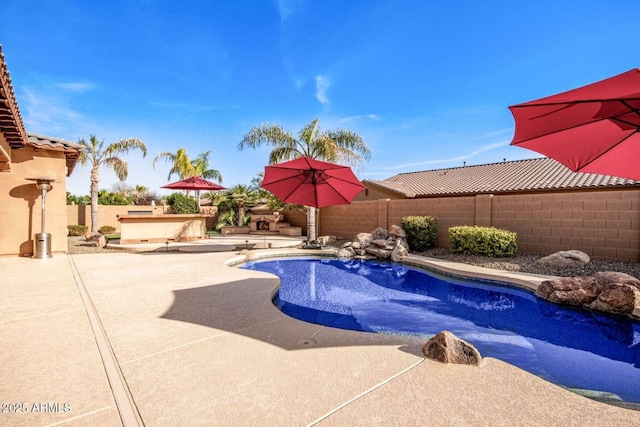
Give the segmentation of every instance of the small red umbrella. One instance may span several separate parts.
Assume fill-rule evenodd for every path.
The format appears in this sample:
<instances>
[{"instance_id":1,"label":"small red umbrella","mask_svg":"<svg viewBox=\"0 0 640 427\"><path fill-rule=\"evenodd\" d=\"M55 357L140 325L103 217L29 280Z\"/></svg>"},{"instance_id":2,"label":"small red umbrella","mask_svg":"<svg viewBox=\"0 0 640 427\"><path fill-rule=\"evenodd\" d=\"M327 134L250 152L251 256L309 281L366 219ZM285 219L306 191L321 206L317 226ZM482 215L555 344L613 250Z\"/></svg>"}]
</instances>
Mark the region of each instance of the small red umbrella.
<instances>
[{"instance_id":1,"label":"small red umbrella","mask_svg":"<svg viewBox=\"0 0 640 427\"><path fill-rule=\"evenodd\" d=\"M640 181L640 169L637 164L640 154L640 69L634 69L622 74L585 86L555 95L509 107L514 117L516 124L515 134L511 144L533 150L556 160L563 164L573 171L617 176Z\"/></svg>"},{"instance_id":2,"label":"small red umbrella","mask_svg":"<svg viewBox=\"0 0 640 427\"><path fill-rule=\"evenodd\" d=\"M262 187L279 197L283 202L320 208L328 206L343 204L349 204L356 195L365 189L349 167L316 160L306 157L302 157L294 160L265 167L265 172Z\"/></svg>"},{"instance_id":3,"label":"small red umbrella","mask_svg":"<svg viewBox=\"0 0 640 427\"><path fill-rule=\"evenodd\" d=\"M162 186L161 188L164 188L178 190L196 190L196 198L198 206L198 210L200 209L199 192L200 190L213 191L222 190L226 189L226 188L197 176L196 176Z\"/></svg>"},{"instance_id":4,"label":"small red umbrella","mask_svg":"<svg viewBox=\"0 0 640 427\"><path fill-rule=\"evenodd\" d=\"M211 191L222 190L226 188L197 176L189 178L160 187L162 188L172 189L179 190L206 190Z\"/></svg>"}]
</instances>

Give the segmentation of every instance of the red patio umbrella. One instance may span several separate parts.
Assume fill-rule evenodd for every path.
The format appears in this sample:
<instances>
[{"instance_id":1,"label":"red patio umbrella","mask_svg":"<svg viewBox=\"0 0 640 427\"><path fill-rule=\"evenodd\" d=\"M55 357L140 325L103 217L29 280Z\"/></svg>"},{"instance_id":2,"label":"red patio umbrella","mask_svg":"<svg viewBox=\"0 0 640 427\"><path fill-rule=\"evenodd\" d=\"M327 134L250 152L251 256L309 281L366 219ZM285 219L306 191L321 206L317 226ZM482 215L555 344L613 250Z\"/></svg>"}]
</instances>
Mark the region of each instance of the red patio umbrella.
<instances>
[{"instance_id":1,"label":"red patio umbrella","mask_svg":"<svg viewBox=\"0 0 640 427\"><path fill-rule=\"evenodd\" d=\"M196 198L198 206L198 210L200 210L200 206L199 193L200 190L213 191L222 190L226 189L226 188L197 176L196 176L162 186L161 188L164 188L178 190L196 190Z\"/></svg>"},{"instance_id":2,"label":"red patio umbrella","mask_svg":"<svg viewBox=\"0 0 640 427\"><path fill-rule=\"evenodd\" d=\"M533 150L558 161L573 171L616 176L640 181L640 169L637 164L640 154L640 69L634 69L622 74L585 86L555 95L509 107L516 122L515 134L511 144Z\"/></svg>"},{"instance_id":3,"label":"red patio umbrella","mask_svg":"<svg viewBox=\"0 0 640 427\"><path fill-rule=\"evenodd\" d=\"M328 206L351 203L352 199L365 188L356 177L349 167L316 160L306 157L302 157L294 160L265 167L264 179L261 186L277 196L285 203L298 204L320 208Z\"/></svg>"}]
</instances>

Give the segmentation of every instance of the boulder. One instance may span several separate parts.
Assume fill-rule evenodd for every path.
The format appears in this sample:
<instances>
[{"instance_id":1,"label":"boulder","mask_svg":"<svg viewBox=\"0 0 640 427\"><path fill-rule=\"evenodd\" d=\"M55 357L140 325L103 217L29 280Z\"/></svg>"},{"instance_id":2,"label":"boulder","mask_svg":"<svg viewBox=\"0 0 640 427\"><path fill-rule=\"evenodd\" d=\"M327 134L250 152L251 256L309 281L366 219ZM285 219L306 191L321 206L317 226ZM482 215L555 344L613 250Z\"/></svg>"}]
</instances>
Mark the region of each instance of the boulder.
<instances>
[{"instance_id":1,"label":"boulder","mask_svg":"<svg viewBox=\"0 0 640 427\"><path fill-rule=\"evenodd\" d=\"M354 241L359 243L362 244L368 244L368 243L372 238L372 234L370 233L359 233L355 236Z\"/></svg>"},{"instance_id":2,"label":"boulder","mask_svg":"<svg viewBox=\"0 0 640 427\"><path fill-rule=\"evenodd\" d=\"M402 245L400 244L396 244L396 245L392 251L390 257L393 262L401 262L403 257L408 256L408 252L406 248Z\"/></svg>"},{"instance_id":3,"label":"boulder","mask_svg":"<svg viewBox=\"0 0 640 427\"><path fill-rule=\"evenodd\" d=\"M560 251L537 260L536 262L541 264L562 267L577 267L582 266L590 262L590 257L586 253L576 250L571 250L567 251Z\"/></svg>"},{"instance_id":4,"label":"boulder","mask_svg":"<svg viewBox=\"0 0 640 427\"><path fill-rule=\"evenodd\" d=\"M390 259L391 255L391 250L379 248L377 248L369 246L365 249L367 253L371 254L381 259Z\"/></svg>"},{"instance_id":5,"label":"boulder","mask_svg":"<svg viewBox=\"0 0 640 427\"><path fill-rule=\"evenodd\" d=\"M326 235L327 236L322 236L318 237L317 242L322 245L324 245L336 243L337 239L337 237L336 236L332 236Z\"/></svg>"},{"instance_id":6,"label":"boulder","mask_svg":"<svg viewBox=\"0 0 640 427\"><path fill-rule=\"evenodd\" d=\"M616 283L608 283L604 288L597 298L588 306L592 309L609 313L619 314L623 314L627 315L632 313L635 307L636 298L640 298L640 292L632 285Z\"/></svg>"},{"instance_id":7,"label":"boulder","mask_svg":"<svg viewBox=\"0 0 640 427\"><path fill-rule=\"evenodd\" d=\"M345 243L341 245L341 248L353 247L353 246L355 242L352 242L349 241L345 242Z\"/></svg>"},{"instance_id":8,"label":"boulder","mask_svg":"<svg viewBox=\"0 0 640 427\"><path fill-rule=\"evenodd\" d=\"M402 238L398 237L396 240L396 245L398 245L398 244L402 246L408 251L409 251L409 245L406 239L407 238Z\"/></svg>"},{"instance_id":9,"label":"boulder","mask_svg":"<svg viewBox=\"0 0 640 427\"><path fill-rule=\"evenodd\" d=\"M91 243L95 246L100 248L104 248L107 244L107 240L105 236L101 234L94 234L87 237L86 236L86 240Z\"/></svg>"},{"instance_id":10,"label":"boulder","mask_svg":"<svg viewBox=\"0 0 640 427\"><path fill-rule=\"evenodd\" d=\"M640 290L640 280L635 277L625 273L617 272L596 272L594 276L599 285L603 286L612 283L616 283L629 285L634 287Z\"/></svg>"},{"instance_id":11,"label":"boulder","mask_svg":"<svg viewBox=\"0 0 640 427\"><path fill-rule=\"evenodd\" d=\"M394 246L387 240L380 239L370 240L370 245L377 246L375 247L383 248L388 250L392 250Z\"/></svg>"},{"instance_id":12,"label":"boulder","mask_svg":"<svg viewBox=\"0 0 640 427\"><path fill-rule=\"evenodd\" d=\"M537 295L551 302L560 304L575 305L589 304L597 298L601 289L597 283L595 278L591 276L581 276L579 277L567 277L551 280L543 281L536 291Z\"/></svg>"},{"instance_id":13,"label":"boulder","mask_svg":"<svg viewBox=\"0 0 640 427\"><path fill-rule=\"evenodd\" d=\"M423 348L423 354L429 358L444 363L448 363L472 365L479 365L482 359L481 355L475 347L448 331L442 331L428 341Z\"/></svg>"},{"instance_id":14,"label":"boulder","mask_svg":"<svg viewBox=\"0 0 640 427\"><path fill-rule=\"evenodd\" d=\"M351 247L343 247L345 248L341 248L337 251L336 256L340 258L352 258L355 254L355 250Z\"/></svg>"},{"instance_id":15,"label":"boulder","mask_svg":"<svg viewBox=\"0 0 640 427\"><path fill-rule=\"evenodd\" d=\"M390 236L395 237L406 238L406 232L401 226L395 225L391 225L388 231Z\"/></svg>"},{"instance_id":16,"label":"boulder","mask_svg":"<svg viewBox=\"0 0 640 427\"><path fill-rule=\"evenodd\" d=\"M371 240L375 240L379 239L386 240L389 236L389 231L380 227L374 229L371 234Z\"/></svg>"},{"instance_id":17,"label":"boulder","mask_svg":"<svg viewBox=\"0 0 640 427\"><path fill-rule=\"evenodd\" d=\"M350 246L357 250L362 248L362 244L360 242L354 241L355 242L350 242Z\"/></svg>"}]
</instances>

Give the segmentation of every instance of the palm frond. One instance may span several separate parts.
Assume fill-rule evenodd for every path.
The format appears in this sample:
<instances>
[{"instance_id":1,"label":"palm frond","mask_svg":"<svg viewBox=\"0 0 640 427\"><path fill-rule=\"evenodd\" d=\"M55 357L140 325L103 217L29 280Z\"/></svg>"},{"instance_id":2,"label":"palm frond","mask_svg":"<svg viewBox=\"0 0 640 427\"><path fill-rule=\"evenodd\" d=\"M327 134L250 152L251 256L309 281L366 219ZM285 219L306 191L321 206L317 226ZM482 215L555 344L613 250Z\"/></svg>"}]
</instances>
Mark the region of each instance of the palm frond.
<instances>
[{"instance_id":1,"label":"palm frond","mask_svg":"<svg viewBox=\"0 0 640 427\"><path fill-rule=\"evenodd\" d=\"M116 174L118 178L122 181L126 180L128 173L128 166L127 162L122 159L118 157L109 157L104 160L105 166L112 168Z\"/></svg>"},{"instance_id":2,"label":"palm frond","mask_svg":"<svg viewBox=\"0 0 640 427\"><path fill-rule=\"evenodd\" d=\"M145 144L139 139L135 138L130 138L126 139L122 139L115 142L106 147L104 151L106 157L111 157L115 155L122 154L127 154L131 151L135 150L139 150L143 153L143 157L146 157L147 151Z\"/></svg>"},{"instance_id":3,"label":"palm frond","mask_svg":"<svg viewBox=\"0 0 640 427\"><path fill-rule=\"evenodd\" d=\"M267 123L253 128L244 136L242 141L239 144L238 148L242 151L245 147L252 148L256 148L264 144L269 145L274 147L286 145L289 146L296 146L296 140L291 133L285 131L281 126L269 124Z\"/></svg>"}]
</instances>

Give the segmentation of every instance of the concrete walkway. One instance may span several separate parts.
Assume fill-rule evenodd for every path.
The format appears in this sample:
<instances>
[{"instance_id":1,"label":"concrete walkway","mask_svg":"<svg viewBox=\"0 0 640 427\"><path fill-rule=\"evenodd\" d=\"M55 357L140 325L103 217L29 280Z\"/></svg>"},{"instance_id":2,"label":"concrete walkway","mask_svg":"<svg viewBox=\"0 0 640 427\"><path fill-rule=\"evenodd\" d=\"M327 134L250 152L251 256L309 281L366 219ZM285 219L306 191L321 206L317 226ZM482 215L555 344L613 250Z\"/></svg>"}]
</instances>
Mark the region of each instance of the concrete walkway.
<instances>
[{"instance_id":1,"label":"concrete walkway","mask_svg":"<svg viewBox=\"0 0 640 427\"><path fill-rule=\"evenodd\" d=\"M578 396L496 359L485 358L480 367L445 365L422 358L423 340L341 330L306 323L285 316L272 305L271 297L279 282L275 276L225 265L238 256L235 251L203 253L168 252L73 255L56 254L51 259L0 258L0 331L2 342L0 357L0 425L81 425L102 426L135 425L161 426L170 425L270 426L343 425L538 425L625 426L640 425L640 412L607 405Z\"/></svg>"}]
</instances>

